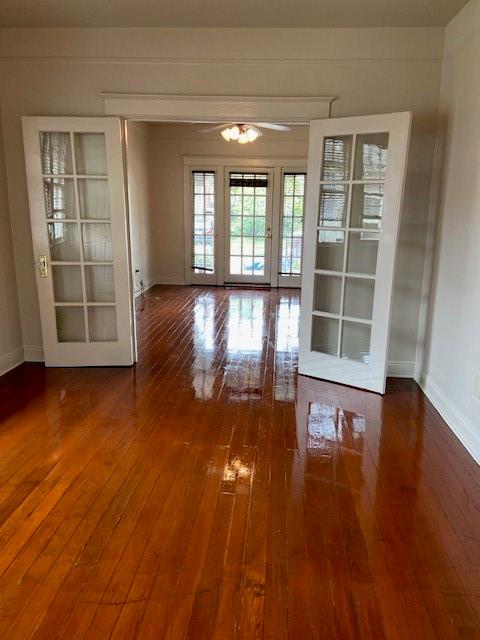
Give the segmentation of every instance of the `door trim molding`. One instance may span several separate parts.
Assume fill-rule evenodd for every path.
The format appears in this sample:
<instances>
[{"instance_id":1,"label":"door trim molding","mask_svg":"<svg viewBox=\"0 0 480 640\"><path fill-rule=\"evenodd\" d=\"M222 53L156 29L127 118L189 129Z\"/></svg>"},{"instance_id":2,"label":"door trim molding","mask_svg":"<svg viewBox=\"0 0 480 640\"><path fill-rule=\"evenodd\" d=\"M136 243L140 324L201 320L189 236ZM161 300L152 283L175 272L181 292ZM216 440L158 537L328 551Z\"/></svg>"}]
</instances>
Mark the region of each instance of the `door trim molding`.
<instances>
[{"instance_id":1,"label":"door trim molding","mask_svg":"<svg viewBox=\"0 0 480 640\"><path fill-rule=\"evenodd\" d=\"M247 120L273 121L287 124L308 124L311 119L330 118L331 103L337 98L330 96L220 96L172 94L119 93L111 92L102 92L98 95L104 100L105 116L119 116L132 119L159 121L198 122L240 121Z\"/></svg>"}]
</instances>

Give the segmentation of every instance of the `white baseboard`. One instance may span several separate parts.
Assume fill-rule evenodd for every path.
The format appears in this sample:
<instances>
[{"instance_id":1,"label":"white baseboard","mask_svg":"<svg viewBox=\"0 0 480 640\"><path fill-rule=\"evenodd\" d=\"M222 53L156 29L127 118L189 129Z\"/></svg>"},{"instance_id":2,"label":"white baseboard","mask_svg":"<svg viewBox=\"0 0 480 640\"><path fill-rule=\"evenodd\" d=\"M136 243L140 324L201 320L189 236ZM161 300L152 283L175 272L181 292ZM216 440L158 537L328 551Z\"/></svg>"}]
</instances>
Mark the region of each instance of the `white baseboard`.
<instances>
[{"instance_id":1,"label":"white baseboard","mask_svg":"<svg viewBox=\"0 0 480 640\"><path fill-rule=\"evenodd\" d=\"M29 362L44 362L44 354L42 346L32 345L24 345L23 349L24 357L24 361Z\"/></svg>"},{"instance_id":2,"label":"white baseboard","mask_svg":"<svg viewBox=\"0 0 480 640\"><path fill-rule=\"evenodd\" d=\"M411 361L389 361L387 364L387 376L391 377L412 378L414 377L415 363Z\"/></svg>"},{"instance_id":3,"label":"white baseboard","mask_svg":"<svg viewBox=\"0 0 480 640\"><path fill-rule=\"evenodd\" d=\"M0 357L0 376L6 373L24 362L24 353L22 347L19 347L1 356Z\"/></svg>"},{"instance_id":4,"label":"white baseboard","mask_svg":"<svg viewBox=\"0 0 480 640\"><path fill-rule=\"evenodd\" d=\"M427 397L447 424L476 462L480 465L480 430L457 408L440 388L432 379L432 376L427 374L423 379L415 379Z\"/></svg>"}]
</instances>

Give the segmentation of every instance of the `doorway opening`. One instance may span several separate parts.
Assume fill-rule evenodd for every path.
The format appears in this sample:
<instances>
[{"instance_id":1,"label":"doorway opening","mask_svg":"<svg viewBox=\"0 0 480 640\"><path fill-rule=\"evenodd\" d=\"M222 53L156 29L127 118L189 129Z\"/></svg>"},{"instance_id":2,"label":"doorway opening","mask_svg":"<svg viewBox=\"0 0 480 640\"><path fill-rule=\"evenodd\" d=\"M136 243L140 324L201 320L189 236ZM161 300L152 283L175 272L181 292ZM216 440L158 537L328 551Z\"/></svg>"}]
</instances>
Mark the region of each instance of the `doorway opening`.
<instances>
[{"instance_id":1,"label":"doorway opening","mask_svg":"<svg viewBox=\"0 0 480 640\"><path fill-rule=\"evenodd\" d=\"M137 292L154 284L251 285L300 288L308 140L308 125L295 125L287 132L267 131L249 146L226 142L217 130L204 134L204 124L126 121L127 158L132 240L132 264Z\"/></svg>"}]
</instances>

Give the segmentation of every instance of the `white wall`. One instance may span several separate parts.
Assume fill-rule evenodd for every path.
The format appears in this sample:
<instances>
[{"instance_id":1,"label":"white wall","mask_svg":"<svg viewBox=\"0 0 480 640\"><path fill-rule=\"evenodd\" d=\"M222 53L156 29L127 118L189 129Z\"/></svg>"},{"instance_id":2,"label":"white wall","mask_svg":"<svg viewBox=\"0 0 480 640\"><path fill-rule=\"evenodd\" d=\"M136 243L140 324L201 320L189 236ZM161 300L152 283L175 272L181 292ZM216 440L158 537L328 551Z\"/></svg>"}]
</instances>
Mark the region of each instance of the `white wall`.
<instances>
[{"instance_id":1,"label":"white wall","mask_svg":"<svg viewBox=\"0 0 480 640\"><path fill-rule=\"evenodd\" d=\"M5 167L1 131L0 129L0 275L0 374L1 375L23 361L23 349L17 295L16 279L15 274L10 220L8 208Z\"/></svg>"},{"instance_id":2,"label":"white wall","mask_svg":"<svg viewBox=\"0 0 480 640\"><path fill-rule=\"evenodd\" d=\"M396 276L390 358L410 365L414 359L424 253L424 244L442 53L443 29L403 29L196 29L16 29L0 31L0 72L3 127L20 310L24 342L29 345L41 345L38 303L34 276L20 120L22 115L103 115L102 91L234 95L336 95L338 99L333 106L332 116L347 116L409 110L414 111L413 132L407 180L406 203L401 224L399 257Z\"/></svg>"},{"instance_id":3,"label":"white wall","mask_svg":"<svg viewBox=\"0 0 480 640\"><path fill-rule=\"evenodd\" d=\"M474 376L480 374L480 30L480 0L472 0L446 28L445 52L441 88L437 158L438 174L432 202L432 218L437 227L431 275L427 269L425 296L427 300L424 311L424 329L419 351L419 367L418 376L430 398L475 458L480 462L480 401L474 397Z\"/></svg>"},{"instance_id":4,"label":"white wall","mask_svg":"<svg viewBox=\"0 0 480 640\"><path fill-rule=\"evenodd\" d=\"M137 294L140 290L140 281L141 279L146 290L156 280L154 276L156 272L152 264L155 244L152 236L154 226L151 214L149 175L150 164L149 159L149 127L146 123L136 122L126 122L127 170L129 210L131 225L132 267L134 271L134 289Z\"/></svg>"}]
</instances>

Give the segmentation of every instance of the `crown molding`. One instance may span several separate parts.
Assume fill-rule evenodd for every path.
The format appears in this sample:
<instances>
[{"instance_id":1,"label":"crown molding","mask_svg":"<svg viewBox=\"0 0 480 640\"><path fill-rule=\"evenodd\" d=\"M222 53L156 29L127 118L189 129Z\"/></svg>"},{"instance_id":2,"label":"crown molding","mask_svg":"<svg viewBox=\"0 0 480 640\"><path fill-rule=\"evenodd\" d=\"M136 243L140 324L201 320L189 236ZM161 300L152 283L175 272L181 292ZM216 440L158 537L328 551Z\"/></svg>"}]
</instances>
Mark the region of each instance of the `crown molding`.
<instances>
[{"instance_id":1,"label":"crown molding","mask_svg":"<svg viewBox=\"0 0 480 640\"><path fill-rule=\"evenodd\" d=\"M312 119L329 117L331 104L336 98L332 96L222 96L171 94L112 93L103 91L100 95L104 102L105 116L119 116L131 119L170 122L194 122L201 123L218 122L223 120L272 121L288 124L306 124Z\"/></svg>"}]
</instances>

